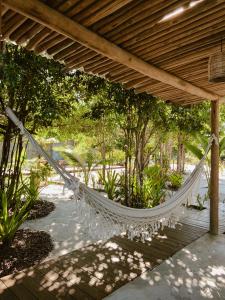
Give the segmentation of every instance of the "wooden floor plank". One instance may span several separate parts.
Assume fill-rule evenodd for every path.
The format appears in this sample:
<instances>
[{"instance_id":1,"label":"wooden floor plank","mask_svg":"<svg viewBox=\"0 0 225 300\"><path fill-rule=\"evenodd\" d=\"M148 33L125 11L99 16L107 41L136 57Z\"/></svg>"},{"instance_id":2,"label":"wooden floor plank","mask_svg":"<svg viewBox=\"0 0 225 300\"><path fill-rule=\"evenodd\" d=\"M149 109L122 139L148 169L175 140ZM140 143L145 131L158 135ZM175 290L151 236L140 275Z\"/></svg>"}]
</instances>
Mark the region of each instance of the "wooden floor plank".
<instances>
[{"instance_id":1,"label":"wooden floor plank","mask_svg":"<svg viewBox=\"0 0 225 300\"><path fill-rule=\"evenodd\" d=\"M0 300L11 300L11 299L15 300L19 300L19 298L11 291L12 290L8 288L1 280L0 278Z\"/></svg>"},{"instance_id":2,"label":"wooden floor plank","mask_svg":"<svg viewBox=\"0 0 225 300\"><path fill-rule=\"evenodd\" d=\"M166 228L155 235L151 241L145 243L129 240L125 237L115 237L103 244L99 243L94 244L75 251L56 259L41 264L36 267L27 269L20 273L11 277L5 277L0 280L0 289L2 284L5 288L2 294L0 291L0 300L36 299L45 300L61 299L70 300L100 300L112 292L149 269L152 269L166 259L181 249L207 232L207 229L189 224L181 223L174 229ZM13 298L6 297L10 295L17 295ZM16 276L19 276L19 280L15 280Z\"/></svg>"},{"instance_id":3,"label":"wooden floor plank","mask_svg":"<svg viewBox=\"0 0 225 300\"><path fill-rule=\"evenodd\" d=\"M15 294L18 299L25 300L38 300L37 296L36 296L31 292L27 289L26 285L24 285L22 280L13 278L11 275L1 278L1 281Z\"/></svg>"}]
</instances>

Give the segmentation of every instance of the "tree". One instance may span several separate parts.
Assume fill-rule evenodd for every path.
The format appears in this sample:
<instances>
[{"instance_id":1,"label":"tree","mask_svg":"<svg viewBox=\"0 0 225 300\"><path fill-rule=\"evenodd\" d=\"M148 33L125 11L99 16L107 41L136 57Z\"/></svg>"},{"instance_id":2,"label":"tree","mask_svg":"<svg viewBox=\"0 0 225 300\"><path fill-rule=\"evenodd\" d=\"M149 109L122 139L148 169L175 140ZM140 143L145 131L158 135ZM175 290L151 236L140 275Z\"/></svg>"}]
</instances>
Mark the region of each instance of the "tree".
<instances>
[{"instance_id":1,"label":"tree","mask_svg":"<svg viewBox=\"0 0 225 300\"><path fill-rule=\"evenodd\" d=\"M109 115L114 115L121 132L120 141L125 154L125 172L124 176L125 196L125 204L131 205L134 183L140 187L139 191L142 191L144 172L145 167L149 164L150 157L156 148L156 146L149 143L153 136L157 146L159 139L155 133L166 128L166 119L167 109L164 103L152 96L145 93L136 94L134 90L126 90L121 84L110 83L103 79L82 74L77 74L76 79L77 85L83 95L83 99L90 103L91 111L89 117L96 120L106 120ZM95 96L95 101L93 101L93 96Z\"/></svg>"},{"instance_id":2,"label":"tree","mask_svg":"<svg viewBox=\"0 0 225 300\"><path fill-rule=\"evenodd\" d=\"M63 80L64 76L61 65L40 56L34 54L14 45L6 44L3 52L1 56L1 64L0 75L1 79L0 86L0 111L1 115L5 115L5 109L8 105L31 132L34 133L40 128L50 126L54 120L69 114L72 106L68 99L63 96L66 90L66 86ZM25 141L14 124L6 117L1 119L0 124L0 132L2 136L3 143L2 154L0 165L0 186L3 191L7 187L8 194L7 197L13 201L15 200L13 196L18 188L22 165L25 155L24 151L26 147Z\"/></svg>"},{"instance_id":3,"label":"tree","mask_svg":"<svg viewBox=\"0 0 225 300\"><path fill-rule=\"evenodd\" d=\"M169 121L171 128L171 130L177 133L177 172L184 172L185 154L185 141L192 133L197 131L202 133L206 131L206 126L209 121L209 105L205 103L200 104L192 106L185 106L171 105L171 112L169 116Z\"/></svg>"}]
</instances>

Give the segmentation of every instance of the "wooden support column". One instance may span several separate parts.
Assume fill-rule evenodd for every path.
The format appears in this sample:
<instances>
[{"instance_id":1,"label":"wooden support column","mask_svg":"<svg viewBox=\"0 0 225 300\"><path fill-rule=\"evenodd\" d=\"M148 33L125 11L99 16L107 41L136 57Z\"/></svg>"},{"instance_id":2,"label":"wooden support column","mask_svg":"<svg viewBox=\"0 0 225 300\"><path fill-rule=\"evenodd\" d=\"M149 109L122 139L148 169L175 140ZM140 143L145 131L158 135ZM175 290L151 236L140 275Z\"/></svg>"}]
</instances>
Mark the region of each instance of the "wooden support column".
<instances>
[{"instance_id":1,"label":"wooden support column","mask_svg":"<svg viewBox=\"0 0 225 300\"><path fill-rule=\"evenodd\" d=\"M215 135L217 137L218 141L213 140L212 146L211 149L211 167L210 188L210 233L213 234L218 234L219 228L219 147L218 143L219 139L219 101L212 101L211 104L211 133Z\"/></svg>"}]
</instances>

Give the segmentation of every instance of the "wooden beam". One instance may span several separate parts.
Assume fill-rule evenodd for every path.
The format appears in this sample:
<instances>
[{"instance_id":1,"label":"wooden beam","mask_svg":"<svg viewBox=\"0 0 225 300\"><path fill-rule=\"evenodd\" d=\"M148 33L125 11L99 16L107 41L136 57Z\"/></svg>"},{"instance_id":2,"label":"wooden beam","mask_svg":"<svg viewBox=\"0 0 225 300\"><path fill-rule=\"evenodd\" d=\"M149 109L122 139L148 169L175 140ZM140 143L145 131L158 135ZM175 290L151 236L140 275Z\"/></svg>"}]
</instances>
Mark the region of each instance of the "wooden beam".
<instances>
[{"instance_id":1,"label":"wooden beam","mask_svg":"<svg viewBox=\"0 0 225 300\"><path fill-rule=\"evenodd\" d=\"M219 143L218 145L219 137L219 101L213 101L211 104L211 133L215 136L217 140L213 140L212 146L211 149L211 166L210 187L210 233L214 234L218 234L219 228L219 173Z\"/></svg>"},{"instance_id":2,"label":"wooden beam","mask_svg":"<svg viewBox=\"0 0 225 300\"><path fill-rule=\"evenodd\" d=\"M216 94L192 84L166 71L146 62L134 55L112 43L81 25L46 5L38 0L3 0L3 3L10 8L32 19L54 31L55 31L73 40L78 42L91 49L111 59L137 71L144 75L175 87L179 89L204 99L213 100L218 100L222 97Z\"/></svg>"}]
</instances>

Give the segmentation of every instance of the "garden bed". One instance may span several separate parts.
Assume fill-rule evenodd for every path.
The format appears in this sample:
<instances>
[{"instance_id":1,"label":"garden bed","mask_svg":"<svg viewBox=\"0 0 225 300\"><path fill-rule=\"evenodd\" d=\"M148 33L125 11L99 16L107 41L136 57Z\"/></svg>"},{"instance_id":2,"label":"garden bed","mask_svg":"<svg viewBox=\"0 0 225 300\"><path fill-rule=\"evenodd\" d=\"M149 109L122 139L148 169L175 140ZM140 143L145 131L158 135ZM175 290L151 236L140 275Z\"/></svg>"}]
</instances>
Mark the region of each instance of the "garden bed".
<instances>
[{"instance_id":1,"label":"garden bed","mask_svg":"<svg viewBox=\"0 0 225 300\"><path fill-rule=\"evenodd\" d=\"M41 262L45 258L47 257L49 253L53 250L53 244L51 238L49 234L43 231L32 231L27 229L25 230L19 230L17 231L13 240L10 244L6 245L0 244L0 277L8 275L12 273L17 272Z\"/></svg>"},{"instance_id":2,"label":"garden bed","mask_svg":"<svg viewBox=\"0 0 225 300\"><path fill-rule=\"evenodd\" d=\"M189 209L194 209L200 211L207 209L208 208L204 206L200 206L196 204L193 204L187 205L184 204L182 205Z\"/></svg>"},{"instance_id":3,"label":"garden bed","mask_svg":"<svg viewBox=\"0 0 225 300\"><path fill-rule=\"evenodd\" d=\"M50 214L55 208L55 204L52 202L44 200L37 200L34 205L29 214L29 215L27 219L30 220L44 217Z\"/></svg>"},{"instance_id":4,"label":"garden bed","mask_svg":"<svg viewBox=\"0 0 225 300\"><path fill-rule=\"evenodd\" d=\"M188 205L187 208L194 209L201 211L205 209L206 209L206 207L192 204L190 205Z\"/></svg>"}]
</instances>

